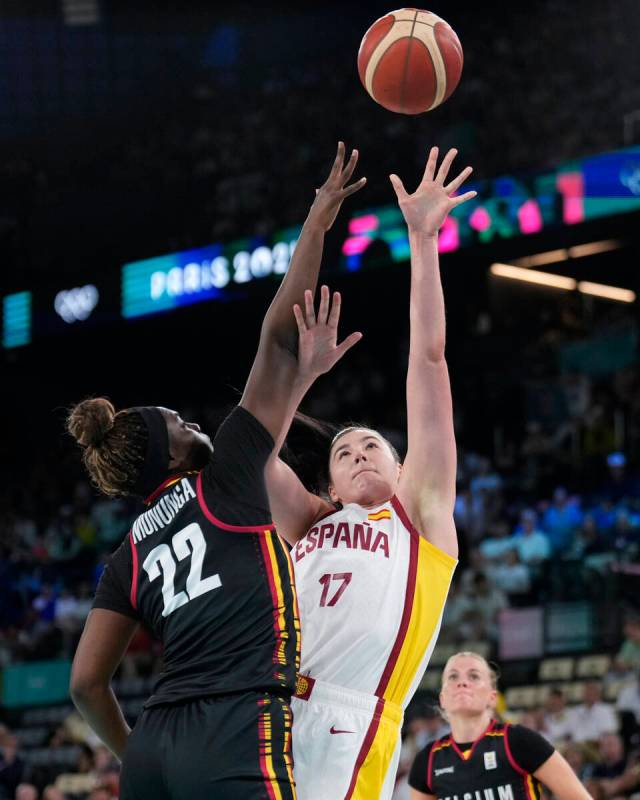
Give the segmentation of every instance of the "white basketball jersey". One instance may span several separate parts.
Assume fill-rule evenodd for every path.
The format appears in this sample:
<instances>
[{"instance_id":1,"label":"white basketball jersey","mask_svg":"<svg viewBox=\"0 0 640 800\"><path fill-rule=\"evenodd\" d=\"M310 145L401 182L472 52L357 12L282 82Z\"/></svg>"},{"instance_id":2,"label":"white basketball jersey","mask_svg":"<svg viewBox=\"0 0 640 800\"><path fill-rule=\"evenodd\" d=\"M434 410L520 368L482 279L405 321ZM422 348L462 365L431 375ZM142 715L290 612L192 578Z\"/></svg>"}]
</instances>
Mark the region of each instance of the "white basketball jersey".
<instances>
[{"instance_id":1,"label":"white basketball jersey","mask_svg":"<svg viewBox=\"0 0 640 800\"><path fill-rule=\"evenodd\" d=\"M374 510L355 504L348 504L318 521L292 550L302 630L301 674L366 694L375 695L405 708L419 684L437 639L444 606L456 560L425 540L413 527L396 496Z\"/></svg>"}]
</instances>

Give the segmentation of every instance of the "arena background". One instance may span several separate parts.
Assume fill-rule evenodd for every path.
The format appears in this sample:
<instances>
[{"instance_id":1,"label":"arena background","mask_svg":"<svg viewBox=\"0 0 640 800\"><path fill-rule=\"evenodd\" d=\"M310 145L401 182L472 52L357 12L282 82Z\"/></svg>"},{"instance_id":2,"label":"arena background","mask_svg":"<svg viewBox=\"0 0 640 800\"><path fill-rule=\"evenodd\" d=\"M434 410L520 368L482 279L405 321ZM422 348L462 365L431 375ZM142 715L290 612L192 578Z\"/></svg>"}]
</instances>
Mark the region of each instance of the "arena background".
<instances>
[{"instance_id":1,"label":"arena background","mask_svg":"<svg viewBox=\"0 0 640 800\"><path fill-rule=\"evenodd\" d=\"M361 36L374 19L391 9L382 3L232 4L61 0L0 2L0 282L2 406L0 517L0 798L13 796L55 798L117 798L117 769L73 715L67 693L69 663L102 564L124 534L136 509L130 502L102 502L83 478L74 446L62 433L66 407L88 395L107 394L119 407L137 403L170 405L212 430L238 397L255 351L261 320L339 138L362 152L357 174L369 177L366 189L347 202L327 240L324 276L344 293L343 331L361 329L365 339L309 396L304 410L328 420L358 419L381 428L402 448L408 312L408 251L387 175L395 171L413 188L432 144L458 147L460 165L473 164L478 198L453 219L441 255L460 466L456 510L462 555L436 656L408 716L397 798L406 797L402 778L414 752L444 724L432 710L443 660L456 649L481 648L502 669L503 712L553 737L594 792L614 796L600 778L614 778L637 765L640 650L638 591L640 532L638 306L573 289L555 289L493 275L492 264L514 265L638 292L638 224L640 220L640 21L635 0L493 4L433 2L429 7L452 24L464 46L465 66L460 87L444 106L418 118L394 115L373 103L359 83L355 62ZM129 721L134 721L162 656L141 633L117 678ZM585 742L579 741L584 688L591 678L615 711L615 731L591 729ZM531 527L549 555L537 564L523 540ZM606 740L606 732L622 734L624 757ZM557 710L559 686L575 716Z\"/></svg>"}]
</instances>

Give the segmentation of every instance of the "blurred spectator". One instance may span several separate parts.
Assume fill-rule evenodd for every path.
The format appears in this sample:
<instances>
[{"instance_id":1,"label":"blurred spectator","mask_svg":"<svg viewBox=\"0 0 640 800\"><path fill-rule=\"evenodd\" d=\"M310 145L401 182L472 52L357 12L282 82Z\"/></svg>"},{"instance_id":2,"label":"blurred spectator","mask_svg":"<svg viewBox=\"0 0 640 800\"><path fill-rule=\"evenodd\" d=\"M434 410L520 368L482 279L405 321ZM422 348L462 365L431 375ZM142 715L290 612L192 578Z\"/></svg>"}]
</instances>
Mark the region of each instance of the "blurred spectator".
<instances>
[{"instance_id":1,"label":"blurred spectator","mask_svg":"<svg viewBox=\"0 0 640 800\"><path fill-rule=\"evenodd\" d=\"M549 539L545 533L537 527L537 513L532 509L524 509L520 516L520 525L511 541L516 548L520 559L523 564L536 566L550 557L551 551Z\"/></svg>"},{"instance_id":2,"label":"blurred spectator","mask_svg":"<svg viewBox=\"0 0 640 800\"><path fill-rule=\"evenodd\" d=\"M549 692L545 705L545 729L541 732L557 747L572 736L573 732L572 727L572 718L570 710L567 708L565 695L561 688L552 688Z\"/></svg>"},{"instance_id":3,"label":"blurred spectator","mask_svg":"<svg viewBox=\"0 0 640 800\"><path fill-rule=\"evenodd\" d=\"M479 543L478 548L487 563L489 564L496 561L501 561L504 555L509 551L514 548L515 544L509 534L509 529L508 524L501 520L494 523L490 526L488 535Z\"/></svg>"},{"instance_id":4,"label":"blurred spectator","mask_svg":"<svg viewBox=\"0 0 640 800\"><path fill-rule=\"evenodd\" d=\"M608 477L601 488L599 493L603 499L615 504L640 498L640 483L637 477L633 476L627 474L627 460L625 454L621 452L613 452L608 455L606 460L608 471Z\"/></svg>"},{"instance_id":5,"label":"blurred spectator","mask_svg":"<svg viewBox=\"0 0 640 800\"><path fill-rule=\"evenodd\" d=\"M51 585L47 584L43 584L37 597L33 600L32 607L37 612L39 620L44 623L52 623L55 618L57 598Z\"/></svg>"},{"instance_id":6,"label":"blurred spectator","mask_svg":"<svg viewBox=\"0 0 640 800\"><path fill-rule=\"evenodd\" d=\"M564 487L559 487L554 491L552 503L544 512L542 524L548 536L553 554L559 553L570 545L574 532L582 522L582 515L576 502L569 499L567 491Z\"/></svg>"},{"instance_id":7,"label":"blurred spectator","mask_svg":"<svg viewBox=\"0 0 640 800\"><path fill-rule=\"evenodd\" d=\"M611 704L602 701L601 685L596 681L587 681L584 688L583 702L571 709L571 719L573 730L573 739L577 742L597 742L605 734L618 732L618 722L614 708Z\"/></svg>"},{"instance_id":8,"label":"blurred spectator","mask_svg":"<svg viewBox=\"0 0 640 800\"><path fill-rule=\"evenodd\" d=\"M587 752L585 745L572 742L567 742L560 750L578 777L583 782L590 778L593 770L593 765L592 760Z\"/></svg>"},{"instance_id":9,"label":"blurred spectator","mask_svg":"<svg viewBox=\"0 0 640 800\"><path fill-rule=\"evenodd\" d=\"M42 800L66 800L65 796L55 785L49 785L44 788L42 795Z\"/></svg>"},{"instance_id":10,"label":"blurred spectator","mask_svg":"<svg viewBox=\"0 0 640 800\"><path fill-rule=\"evenodd\" d=\"M601 762L595 766L592 773L592 777L596 779L610 779L618 777L625 772L627 765L627 759L625 755L622 737L617 734L611 733L607 733L600 738L599 747L601 758Z\"/></svg>"},{"instance_id":11,"label":"blurred spectator","mask_svg":"<svg viewBox=\"0 0 640 800\"><path fill-rule=\"evenodd\" d=\"M15 796L15 800L38 800L39 796L38 790L34 785L26 783L21 783L16 789Z\"/></svg>"},{"instance_id":12,"label":"blurred spectator","mask_svg":"<svg viewBox=\"0 0 640 800\"><path fill-rule=\"evenodd\" d=\"M623 629L625 638L619 651L616 657L621 666L627 669L640 670L640 618L634 616L629 618L625 623Z\"/></svg>"},{"instance_id":13,"label":"blurred spectator","mask_svg":"<svg viewBox=\"0 0 640 800\"><path fill-rule=\"evenodd\" d=\"M26 774L26 766L24 761L19 754L19 743L17 737L12 734L5 728L0 731L0 796L13 797L17 788L21 783Z\"/></svg>"},{"instance_id":14,"label":"blurred spectator","mask_svg":"<svg viewBox=\"0 0 640 800\"><path fill-rule=\"evenodd\" d=\"M528 599L531 586L531 577L528 567L520 562L517 550L509 549L501 561L490 568L489 574L496 587L507 595L511 605L522 605L524 601Z\"/></svg>"}]
</instances>

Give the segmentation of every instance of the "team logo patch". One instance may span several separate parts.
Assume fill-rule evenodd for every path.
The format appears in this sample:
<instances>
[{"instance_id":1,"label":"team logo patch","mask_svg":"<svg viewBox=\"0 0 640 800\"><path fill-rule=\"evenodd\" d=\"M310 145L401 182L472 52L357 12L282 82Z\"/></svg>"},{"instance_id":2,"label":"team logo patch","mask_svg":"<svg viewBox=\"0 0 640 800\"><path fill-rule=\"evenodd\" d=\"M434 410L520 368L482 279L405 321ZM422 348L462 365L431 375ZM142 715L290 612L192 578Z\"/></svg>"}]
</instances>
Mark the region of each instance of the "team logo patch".
<instances>
[{"instance_id":1,"label":"team logo patch","mask_svg":"<svg viewBox=\"0 0 640 800\"><path fill-rule=\"evenodd\" d=\"M434 774L436 777L442 774L453 773L454 771L454 766L448 766L448 767L437 769L434 770Z\"/></svg>"},{"instance_id":2,"label":"team logo patch","mask_svg":"<svg viewBox=\"0 0 640 800\"><path fill-rule=\"evenodd\" d=\"M485 769L488 770L497 769L497 760L495 751L491 751L484 754L484 761Z\"/></svg>"},{"instance_id":3,"label":"team logo patch","mask_svg":"<svg viewBox=\"0 0 640 800\"><path fill-rule=\"evenodd\" d=\"M296 681L296 688L294 694L295 697L304 700L308 700L311 694L315 681L312 677L298 674Z\"/></svg>"},{"instance_id":4,"label":"team logo patch","mask_svg":"<svg viewBox=\"0 0 640 800\"><path fill-rule=\"evenodd\" d=\"M390 510L385 508L377 512L368 515L368 521L376 521L384 519L391 519L391 514Z\"/></svg>"}]
</instances>

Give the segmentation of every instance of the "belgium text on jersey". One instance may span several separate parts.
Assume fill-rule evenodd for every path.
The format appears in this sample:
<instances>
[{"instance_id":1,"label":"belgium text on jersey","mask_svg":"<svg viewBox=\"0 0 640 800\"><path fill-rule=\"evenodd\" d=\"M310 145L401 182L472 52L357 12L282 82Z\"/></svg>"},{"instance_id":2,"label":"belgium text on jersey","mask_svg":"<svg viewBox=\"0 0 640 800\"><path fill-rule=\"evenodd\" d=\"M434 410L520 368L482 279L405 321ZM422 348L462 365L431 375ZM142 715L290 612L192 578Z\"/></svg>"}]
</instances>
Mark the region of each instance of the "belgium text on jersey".
<instances>
[{"instance_id":1,"label":"belgium text on jersey","mask_svg":"<svg viewBox=\"0 0 640 800\"><path fill-rule=\"evenodd\" d=\"M477 790L470 792L465 792L460 795L455 794L450 796L438 797L438 800L514 800L514 792L511 784L507 784L495 786L496 792L493 787L482 790Z\"/></svg>"},{"instance_id":2,"label":"belgium text on jersey","mask_svg":"<svg viewBox=\"0 0 640 800\"><path fill-rule=\"evenodd\" d=\"M169 524L188 500L195 499L196 495L188 480L184 477L169 494L164 496L151 508L137 518L132 527L134 542L138 542Z\"/></svg>"},{"instance_id":3,"label":"belgium text on jersey","mask_svg":"<svg viewBox=\"0 0 640 800\"><path fill-rule=\"evenodd\" d=\"M312 527L305 537L297 543L294 549L295 561L299 562L307 554L320 549L332 547L337 548L360 549L374 553L378 551L389 559L389 539L388 534L382 531L374 531L369 525L361 524L352 524L348 522L340 522L337 526L333 523L328 523Z\"/></svg>"}]
</instances>

